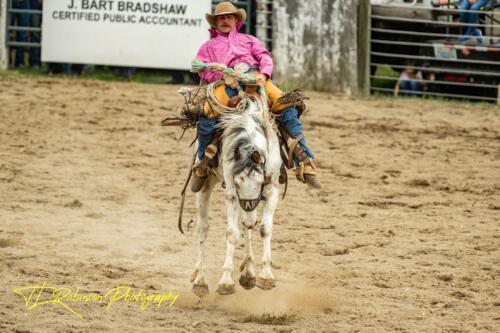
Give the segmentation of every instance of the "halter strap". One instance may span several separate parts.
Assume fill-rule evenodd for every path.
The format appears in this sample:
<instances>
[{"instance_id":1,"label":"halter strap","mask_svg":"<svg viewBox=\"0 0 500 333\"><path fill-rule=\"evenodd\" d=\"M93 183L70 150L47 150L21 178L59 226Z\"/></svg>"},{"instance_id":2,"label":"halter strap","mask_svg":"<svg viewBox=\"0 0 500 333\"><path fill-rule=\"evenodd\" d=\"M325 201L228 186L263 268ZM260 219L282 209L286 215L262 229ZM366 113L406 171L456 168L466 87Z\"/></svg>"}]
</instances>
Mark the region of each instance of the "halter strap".
<instances>
[{"instance_id":1,"label":"halter strap","mask_svg":"<svg viewBox=\"0 0 500 333\"><path fill-rule=\"evenodd\" d=\"M260 192L258 197L259 198L247 200L249 199L241 199L237 190L236 192L240 206L244 211L249 212L250 212L256 209L260 202L260 201L264 199L262 194L263 192L264 187L265 183L262 183Z\"/></svg>"},{"instance_id":2,"label":"halter strap","mask_svg":"<svg viewBox=\"0 0 500 333\"><path fill-rule=\"evenodd\" d=\"M269 176L265 176L264 181L261 186L260 192L258 198L254 199L241 199L237 190L236 191L237 196L240 206L244 211L249 212L250 212L256 209L260 202L261 201L266 201L267 199L263 194L264 188L265 186L271 183L271 177Z\"/></svg>"}]
</instances>

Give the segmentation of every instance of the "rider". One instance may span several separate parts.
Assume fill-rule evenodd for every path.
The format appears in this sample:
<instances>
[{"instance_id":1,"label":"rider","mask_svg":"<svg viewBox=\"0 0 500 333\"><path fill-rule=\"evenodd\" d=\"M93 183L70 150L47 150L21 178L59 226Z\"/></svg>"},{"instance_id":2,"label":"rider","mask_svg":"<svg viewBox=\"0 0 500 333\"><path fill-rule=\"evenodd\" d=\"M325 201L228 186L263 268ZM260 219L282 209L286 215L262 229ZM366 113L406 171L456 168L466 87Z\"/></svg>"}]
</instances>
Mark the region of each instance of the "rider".
<instances>
[{"instance_id":1,"label":"rider","mask_svg":"<svg viewBox=\"0 0 500 333\"><path fill-rule=\"evenodd\" d=\"M297 143L303 153L294 156L297 176L307 183L310 187L321 188L313 160L313 154L306 145L298 115L297 109L291 105L282 105L276 102L284 93L270 81L273 68L272 57L259 40L253 36L239 32L246 18L246 13L244 9L239 9L229 2L221 2L216 7L213 15L206 14L206 18L211 26L210 32L212 39L204 43L198 51L196 58L204 63L220 63L232 68L241 73L249 73L256 76L257 85L264 86L269 99L272 103L271 110L282 114L277 119L293 138L303 137ZM201 190L208 175L208 169L207 156L213 158L209 145L216 130L215 125L219 122L218 113L210 108L207 103L199 119L198 136L198 149L197 153L199 161L194 168L193 179L191 185L193 193ZM204 70L199 73L202 80L206 83L211 83L223 79L226 83L215 89L214 95L219 101L227 106L231 104L230 99L238 95L238 82L232 77L223 75L222 73Z\"/></svg>"}]
</instances>

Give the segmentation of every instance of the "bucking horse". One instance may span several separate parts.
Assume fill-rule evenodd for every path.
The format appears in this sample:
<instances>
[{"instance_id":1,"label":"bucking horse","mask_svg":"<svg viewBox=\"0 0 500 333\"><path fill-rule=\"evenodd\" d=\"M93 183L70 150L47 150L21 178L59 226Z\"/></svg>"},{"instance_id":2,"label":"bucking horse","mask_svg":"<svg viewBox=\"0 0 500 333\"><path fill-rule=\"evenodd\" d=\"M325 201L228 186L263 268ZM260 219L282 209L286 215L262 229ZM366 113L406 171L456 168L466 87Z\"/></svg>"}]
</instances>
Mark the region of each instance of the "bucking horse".
<instances>
[{"instance_id":1,"label":"bucking horse","mask_svg":"<svg viewBox=\"0 0 500 333\"><path fill-rule=\"evenodd\" d=\"M203 189L196 194L196 206L197 210L196 227L198 239L198 259L191 279L193 292L200 298L208 295L209 291L206 276L206 251L205 247L208 231L208 217L210 198L216 184L221 181L225 190L225 205L227 217L226 251L222 274L218 282L217 292L222 295L236 293L235 283L233 279L234 267L234 252L240 237L240 227L242 228L245 242L245 256L239 267L239 284L246 289L251 289L256 286L264 290L269 290L275 287L275 279L272 272L271 245L274 214L279 201L279 181L283 166L278 131L270 113L264 89L260 88L254 93L242 92L236 106L218 109L221 114L220 131L220 151ZM220 81L202 88L184 89L178 91L187 99L182 117L168 118L163 121L163 125L182 125L185 129L196 126L196 116L204 102L217 103L211 93L217 85L224 83ZM262 269L257 275L255 260L252 248L252 230L256 229L258 224L257 209L260 205L262 209L262 219L258 228L263 241ZM248 85L256 84L253 75L235 73L232 69L220 64L204 64L194 61L192 69L195 73L203 69L219 70L231 75ZM179 228L182 233L182 210L186 188L185 185L179 220Z\"/></svg>"}]
</instances>

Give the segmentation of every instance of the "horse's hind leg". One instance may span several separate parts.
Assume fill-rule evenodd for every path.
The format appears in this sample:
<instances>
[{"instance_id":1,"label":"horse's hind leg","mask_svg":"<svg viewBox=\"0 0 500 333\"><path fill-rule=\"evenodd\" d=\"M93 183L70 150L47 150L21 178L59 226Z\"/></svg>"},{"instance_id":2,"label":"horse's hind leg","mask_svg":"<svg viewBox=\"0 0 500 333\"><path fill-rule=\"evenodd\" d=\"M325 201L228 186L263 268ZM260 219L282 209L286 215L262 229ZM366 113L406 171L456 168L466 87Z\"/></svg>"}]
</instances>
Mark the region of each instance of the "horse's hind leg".
<instances>
[{"instance_id":1,"label":"horse's hind leg","mask_svg":"<svg viewBox=\"0 0 500 333\"><path fill-rule=\"evenodd\" d=\"M206 186L200 191L196 195L197 219L196 226L198 237L198 261L196 265L196 268L192 275L191 282L193 283L192 288L193 293L200 297L208 295L209 291L205 276L206 261L205 250L205 243L208 232L208 216L209 202L212 191L216 181L213 176L208 178Z\"/></svg>"},{"instance_id":2,"label":"horse's hind leg","mask_svg":"<svg viewBox=\"0 0 500 333\"><path fill-rule=\"evenodd\" d=\"M260 232L263 242L262 269L257 278L256 285L260 288L266 290L272 289L275 286L274 277L272 273L271 256L271 243L274 214L279 200L279 193L277 184L272 184L264 206L262 223L260 227Z\"/></svg>"},{"instance_id":3,"label":"horse's hind leg","mask_svg":"<svg viewBox=\"0 0 500 333\"><path fill-rule=\"evenodd\" d=\"M240 285L246 289L251 289L255 287L256 280L256 276L254 262L251 239L251 230L247 228L244 228L245 248L245 257L243 261L240 266L240 270L241 274L239 281Z\"/></svg>"},{"instance_id":4,"label":"horse's hind leg","mask_svg":"<svg viewBox=\"0 0 500 333\"><path fill-rule=\"evenodd\" d=\"M217 292L222 295L227 295L235 292L235 284L232 275L234 268L233 263L234 249L239 239L238 212L239 214L236 197L226 194L226 200L225 199L228 222L228 227L226 235L226 241L227 247L225 259L223 267L223 273L218 283ZM226 193L230 192L226 190Z\"/></svg>"}]
</instances>

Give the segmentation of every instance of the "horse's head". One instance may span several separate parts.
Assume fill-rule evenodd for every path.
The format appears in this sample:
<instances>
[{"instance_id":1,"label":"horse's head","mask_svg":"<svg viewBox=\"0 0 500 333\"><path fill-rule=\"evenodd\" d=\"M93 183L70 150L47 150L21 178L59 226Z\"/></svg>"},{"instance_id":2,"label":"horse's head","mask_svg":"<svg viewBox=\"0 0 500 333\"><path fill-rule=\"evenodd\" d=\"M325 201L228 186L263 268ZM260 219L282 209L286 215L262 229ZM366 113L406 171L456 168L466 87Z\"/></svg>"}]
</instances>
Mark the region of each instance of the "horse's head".
<instances>
[{"instance_id":1,"label":"horse's head","mask_svg":"<svg viewBox=\"0 0 500 333\"><path fill-rule=\"evenodd\" d=\"M224 114L221 125L224 129L223 140L223 161L224 177L227 187L229 195L237 199L242 210L242 221L247 228L253 228L257 221L256 209L262 199L262 194L265 184L265 170L268 146L266 134L265 121L262 117L262 113L260 109L260 104L251 99L247 99L245 105L246 109L241 112L229 114Z\"/></svg>"}]
</instances>

